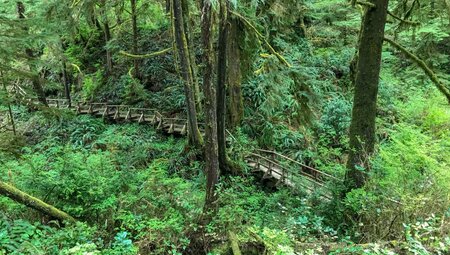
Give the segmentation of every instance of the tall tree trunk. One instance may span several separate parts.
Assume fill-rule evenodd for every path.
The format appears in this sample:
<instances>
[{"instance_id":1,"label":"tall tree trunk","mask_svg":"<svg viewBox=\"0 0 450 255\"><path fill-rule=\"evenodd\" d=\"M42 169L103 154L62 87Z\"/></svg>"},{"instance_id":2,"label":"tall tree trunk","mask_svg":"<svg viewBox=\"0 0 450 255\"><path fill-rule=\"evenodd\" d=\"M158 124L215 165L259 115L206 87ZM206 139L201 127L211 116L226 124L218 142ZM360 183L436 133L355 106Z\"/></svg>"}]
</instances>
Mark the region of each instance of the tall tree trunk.
<instances>
[{"instance_id":1,"label":"tall tree trunk","mask_svg":"<svg viewBox=\"0 0 450 255\"><path fill-rule=\"evenodd\" d=\"M9 99L9 95L7 89L6 82L3 76L3 73L0 72L0 76L2 79L3 86L4 92L7 97L6 102L7 100L7 104L8 112L9 116L12 127L13 134L16 135L16 130L14 117L12 109L10 100Z\"/></svg>"},{"instance_id":2,"label":"tall tree trunk","mask_svg":"<svg viewBox=\"0 0 450 255\"><path fill-rule=\"evenodd\" d=\"M133 37L133 54L135 55L139 55L138 46L139 33L137 25L137 0L130 0L131 8L132 23ZM137 57L133 59L134 69L134 75L137 79L141 79L139 68L140 61Z\"/></svg>"},{"instance_id":3,"label":"tall tree trunk","mask_svg":"<svg viewBox=\"0 0 450 255\"><path fill-rule=\"evenodd\" d=\"M241 37L241 33L239 20L237 18L229 16L228 50L226 55L228 64L227 76L228 86L228 102L227 111L228 115L229 125L232 128L239 126L242 120L244 112L243 100L241 88L242 81L241 64L241 51L240 46L242 42Z\"/></svg>"},{"instance_id":4,"label":"tall tree trunk","mask_svg":"<svg viewBox=\"0 0 450 255\"><path fill-rule=\"evenodd\" d=\"M106 63L107 73L110 74L112 73L113 66L112 53L110 49L108 49L108 45L107 45L111 39L111 34L108 19L107 21L107 17L104 24L105 48L106 46Z\"/></svg>"},{"instance_id":5,"label":"tall tree trunk","mask_svg":"<svg viewBox=\"0 0 450 255\"><path fill-rule=\"evenodd\" d=\"M67 66L65 60L63 60L62 63L63 80L64 86L65 97L68 101L68 105L70 109L71 105L71 83L67 73Z\"/></svg>"},{"instance_id":6,"label":"tall tree trunk","mask_svg":"<svg viewBox=\"0 0 450 255\"><path fill-rule=\"evenodd\" d=\"M190 144L198 148L200 148L203 142L200 132L198 128L197 114L195 102L195 95L193 85L193 76L190 62L189 51L189 47L187 43L186 35L184 29L184 22L183 18L181 0L172 0L173 17L174 27L174 33L180 66L181 74L184 81L184 86L187 108L188 117L189 135L189 140Z\"/></svg>"},{"instance_id":7,"label":"tall tree trunk","mask_svg":"<svg viewBox=\"0 0 450 255\"><path fill-rule=\"evenodd\" d=\"M108 48L108 44L112 38L111 36L111 32L108 19L106 7L106 0L101 0L100 5L100 14L102 18L103 28L104 39L106 55L106 69L107 75L111 74L112 72L113 66L112 53L110 49Z\"/></svg>"},{"instance_id":8,"label":"tall tree trunk","mask_svg":"<svg viewBox=\"0 0 450 255\"><path fill-rule=\"evenodd\" d=\"M376 7L368 8L364 16L361 27L356 74L354 98L350 131L350 155L347 163L346 184L348 190L361 187L365 184L366 173L364 171L370 170L369 159L374 152L375 138L375 124L377 105L377 97L381 64L381 57L388 4L388 0L370 0Z\"/></svg>"},{"instance_id":9,"label":"tall tree trunk","mask_svg":"<svg viewBox=\"0 0 450 255\"><path fill-rule=\"evenodd\" d=\"M186 38L189 48L190 67L192 72L195 101L196 102L197 112L202 112L202 104L199 84L197 74L198 73L197 68L195 53L195 49L193 41L191 37L192 31L190 17L189 4L188 0L182 0L182 9L183 13L184 27L186 35Z\"/></svg>"},{"instance_id":10,"label":"tall tree trunk","mask_svg":"<svg viewBox=\"0 0 450 255\"><path fill-rule=\"evenodd\" d=\"M205 66L203 73L203 87L205 98L205 119L206 123L205 128L205 157L207 181L206 187L205 210L213 209L214 202L217 198L215 190L219 175L218 142L217 131L216 98L216 91L213 85L213 75L214 57L213 46L211 37L212 31L212 15L211 4L208 0L204 0L202 8L202 18L201 23L203 50L203 62Z\"/></svg>"},{"instance_id":11,"label":"tall tree trunk","mask_svg":"<svg viewBox=\"0 0 450 255\"><path fill-rule=\"evenodd\" d=\"M36 58L34 55L34 51L29 48L25 50L29 62L29 68L31 72L36 72L33 76L31 80L32 84L32 87L37 96L39 103L40 101L43 105L48 106L46 99L45 93L42 86L36 65L32 62L36 60ZM25 19L25 5L21 2L16 2L17 6L18 18L21 19ZM23 29L28 30L26 27Z\"/></svg>"},{"instance_id":12,"label":"tall tree trunk","mask_svg":"<svg viewBox=\"0 0 450 255\"><path fill-rule=\"evenodd\" d=\"M218 52L218 61L217 84L217 126L219 157L219 161L220 169L224 171L228 172L228 167L226 153L226 131L225 127L226 113L226 89L227 67L227 41L228 31L227 10L227 6L224 0L220 0L220 22L219 29Z\"/></svg>"}]
</instances>

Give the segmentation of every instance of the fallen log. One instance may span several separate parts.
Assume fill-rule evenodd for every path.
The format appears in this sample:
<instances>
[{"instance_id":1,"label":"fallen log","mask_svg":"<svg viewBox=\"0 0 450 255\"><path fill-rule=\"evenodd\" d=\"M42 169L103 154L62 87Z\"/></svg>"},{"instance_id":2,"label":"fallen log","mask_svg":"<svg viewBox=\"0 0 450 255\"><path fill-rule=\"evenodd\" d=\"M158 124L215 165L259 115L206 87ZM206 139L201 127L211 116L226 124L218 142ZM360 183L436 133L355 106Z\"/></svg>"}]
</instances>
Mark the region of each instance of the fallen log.
<instances>
[{"instance_id":1,"label":"fallen log","mask_svg":"<svg viewBox=\"0 0 450 255\"><path fill-rule=\"evenodd\" d=\"M0 195L4 195L17 202L23 204L28 207L32 208L42 213L52 217L61 221L67 221L72 222L77 221L73 217L66 213L46 203L41 200L30 195L4 182L0 182Z\"/></svg>"},{"instance_id":2,"label":"fallen log","mask_svg":"<svg viewBox=\"0 0 450 255\"><path fill-rule=\"evenodd\" d=\"M240 255L242 254L240 250L239 245L238 239L235 233L231 231L228 231L228 236L231 246L233 254L234 255Z\"/></svg>"}]
</instances>

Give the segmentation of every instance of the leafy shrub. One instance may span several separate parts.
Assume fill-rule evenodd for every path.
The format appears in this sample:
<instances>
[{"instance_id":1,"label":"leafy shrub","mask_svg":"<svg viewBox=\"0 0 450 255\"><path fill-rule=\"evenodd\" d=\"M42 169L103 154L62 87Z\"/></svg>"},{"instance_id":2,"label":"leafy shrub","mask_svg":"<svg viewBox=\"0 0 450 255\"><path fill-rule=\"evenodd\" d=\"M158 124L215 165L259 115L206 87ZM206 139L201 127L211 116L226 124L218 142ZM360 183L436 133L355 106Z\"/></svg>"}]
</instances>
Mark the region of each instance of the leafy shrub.
<instances>
[{"instance_id":1,"label":"leafy shrub","mask_svg":"<svg viewBox=\"0 0 450 255\"><path fill-rule=\"evenodd\" d=\"M339 146L344 146L345 148L346 143L345 139L347 138L348 130L351 120L351 103L345 99L337 97L329 101L325 104L324 109L322 115L318 124L318 134L321 140L325 146L330 146L334 147Z\"/></svg>"}]
</instances>

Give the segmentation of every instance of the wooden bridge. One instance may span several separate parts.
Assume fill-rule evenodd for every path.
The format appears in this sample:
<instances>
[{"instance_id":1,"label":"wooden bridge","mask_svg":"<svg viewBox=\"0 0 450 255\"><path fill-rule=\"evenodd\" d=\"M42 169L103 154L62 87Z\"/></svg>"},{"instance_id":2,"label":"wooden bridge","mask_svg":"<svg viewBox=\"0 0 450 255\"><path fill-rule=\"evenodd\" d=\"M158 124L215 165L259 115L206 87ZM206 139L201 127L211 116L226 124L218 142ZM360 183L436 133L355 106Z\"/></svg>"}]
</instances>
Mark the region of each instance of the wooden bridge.
<instances>
[{"instance_id":1,"label":"wooden bridge","mask_svg":"<svg viewBox=\"0 0 450 255\"><path fill-rule=\"evenodd\" d=\"M296 189L302 190L308 193L319 192L320 195L328 199L332 198L330 183L342 183L341 179L314 168L273 151L259 149L249 153L245 160L248 166L255 172L262 173L264 179L270 179L275 180L277 185L284 185ZM183 118L166 118L158 111L154 109L144 108L138 108L127 105L116 105L112 104L74 101L69 106L69 101L65 99L47 99L49 106L54 108L75 110L79 114L88 114L99 117L116 120L120 120L154 125L157 129L169 134L188 135L187 119ZM204 127L204 123L199 123L199 128L203 134Z\"/></svg>"},{"instance_id":2,"label":"wooden bridge","mask_svg":"<svg viewBox=\"0 0 450 255\"><path fill-rule=\"evenodd\" d=\"M263 173L263 179L268 178L275 179L277 184L281 184L310 193L319 191L320 195L331 200L332 196L329 184L344 182L341 179L290 158L274 151L260 149L256 149L255 151L250 153L246 158L247 165L255 171Z\"/></svg>"},{"instance_id":3,"label":"wooden bridge","mask_svg":"<svg viewBox=\"0 0 450 255\"><path fill-rule=\"evenodd\" d=\"M96 103L75 101L69 106L68 100L64 99L47 99L48 106L63 109L74 109L79 114L88 114L103 118L150 124L156 126L157 130L162 130L168 134L172 134L187 135L188 131L187 124L187 119L181 118L168 118L163 116L160 112L155 109L147 108L138 108L128 105L118 105L103 103ZM199 129L203 131L203 123L199 123Z\"/></svg>"}]
</instances>

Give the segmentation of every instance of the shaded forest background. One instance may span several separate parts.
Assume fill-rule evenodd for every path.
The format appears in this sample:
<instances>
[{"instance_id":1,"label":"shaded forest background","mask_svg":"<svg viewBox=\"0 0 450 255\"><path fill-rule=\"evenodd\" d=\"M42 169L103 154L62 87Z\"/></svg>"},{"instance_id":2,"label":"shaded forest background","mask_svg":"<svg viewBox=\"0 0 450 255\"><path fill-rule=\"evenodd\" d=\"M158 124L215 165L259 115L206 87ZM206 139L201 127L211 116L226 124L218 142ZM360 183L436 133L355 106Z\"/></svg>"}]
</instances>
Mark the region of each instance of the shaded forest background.
<instances>
[{"instance_id":1,"label":"shaded forest background","mask_svg":"<svg viewBox=\"0 0 450 255\"><path fill-rule=\"evenodd\" d=\"M450 112L445 92L450 86L450 1L390 0L385 31L387 41L383 44L377 106L374 154L368 152L366 166L355 171L364 172L365 180L362 186L332 184L333 199L325 199L320 194L267 185L245 163L244 158L257 147L272 150L342 179L348 178L347 161L351 149L349 135L354 97L360 30L364 15L370 10L372 1L306 0L198 1L181 0L163 1L122 0L30 1L16 2L0 0L0 162L1 180L49 203L76 218L78 222L64 224L5 197L0 196L0 254L236 254L236 242L243 254L445 254L449 253L450 178ZM222 172L215 190L206 200L213 152L201 149L201 136L186 138L164 135L150 126L111 122L45 106L45 98L69 98L74 101L104 102L156 109L171 117L191 117L194 108L198 122L215 123L222 116L229 131L225 160L217 153ZM209 106L216 98L210 93L219 93L222 80L226 113L215 115ZM206 149L211 145L218 126L203 131ZM436 75L433 80L405 50L424 63ZM192 107L187 107L186 83L192 85ZM188 55L182 56L183 40L178 33L183 28ZM226 50L220 39L226 26ZM204 213L209 203L214 205L213 214ZM176 17L178 5L184 11ZM204 26L209 17L212 26Z\"/></svg>"}]
</instances>

